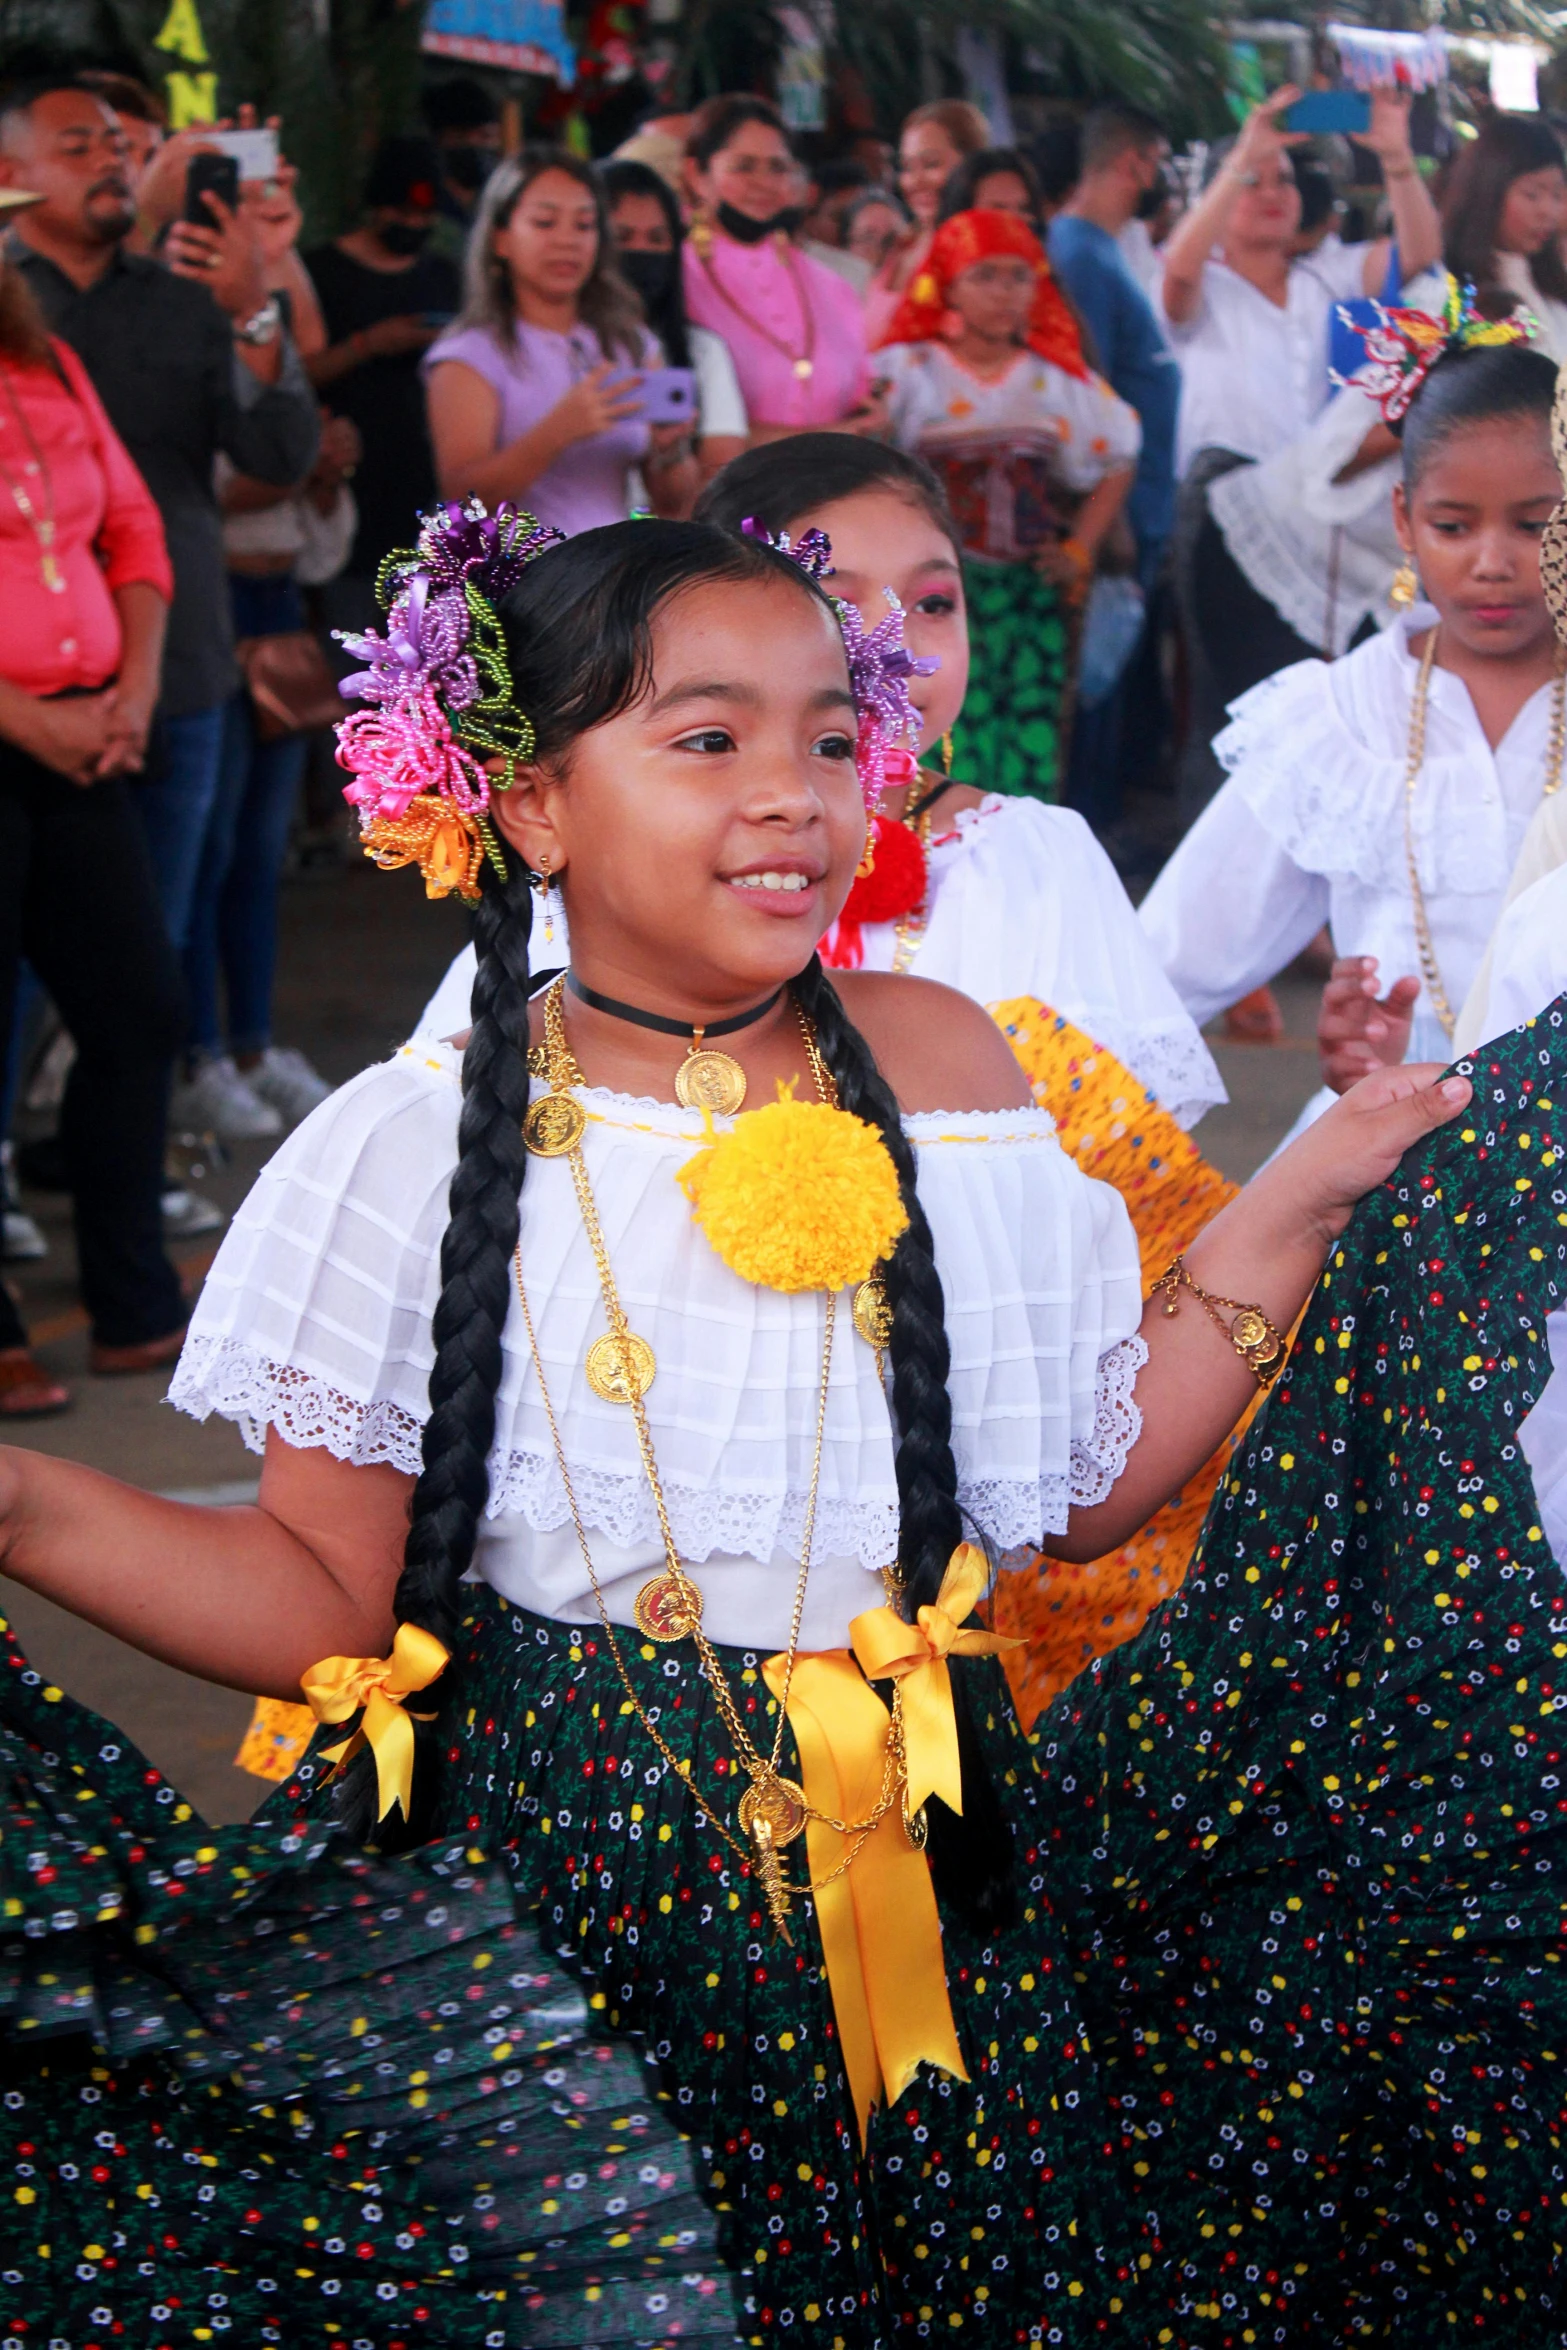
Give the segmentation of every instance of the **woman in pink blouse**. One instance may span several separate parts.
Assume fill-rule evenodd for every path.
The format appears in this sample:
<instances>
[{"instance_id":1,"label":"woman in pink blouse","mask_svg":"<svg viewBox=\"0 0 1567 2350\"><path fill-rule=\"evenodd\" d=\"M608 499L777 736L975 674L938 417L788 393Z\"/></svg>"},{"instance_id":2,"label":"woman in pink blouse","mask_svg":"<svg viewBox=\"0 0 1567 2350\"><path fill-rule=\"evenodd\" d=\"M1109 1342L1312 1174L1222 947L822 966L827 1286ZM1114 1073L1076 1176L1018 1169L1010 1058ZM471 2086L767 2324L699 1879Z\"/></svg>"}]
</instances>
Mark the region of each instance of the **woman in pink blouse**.
<instances>
[{"instance_id":1,"label":"woman in pink blouse","mask_svg":"<svg viewBox=\"0 0 1567 2350\"><path fill-rule=\"evenodd\" d=\"M167 1086L185 1026L183 983L161 914L145 835L132 795L158 693L165 620L173 584L159 513L72 349L48 335L24 280L0 261L0 751L0 1065L9 1047L19 961L25 954L53 998L78 1050L62 1111L61 1136L71 1176L81 1288L92 1326L91 1366L102 1373L149 1369L173 1359L187 1318L178 1278L163 1251L160 1213ZM0 1421L63 1409L68 1391L33 1357L10 1294L0 1284Z\"/></svg>"},{"instance_id":2,"label":"woman in pink blouse","mask_svg":"<svg viewBox=\"0 0 1567 2350\"><path fill-rule=\"evenodd\" d=\"M723 96L706 103L695 115L686 147L698 208L683 254L688 318L722 336L733 359L755 442L824 426L879 430L884 421L881 405L868 399L870 380L864 322L858 297L848 282L797 249L793 241L796 162L776 109L761 99Z\"/></svg>"}]
</instances>

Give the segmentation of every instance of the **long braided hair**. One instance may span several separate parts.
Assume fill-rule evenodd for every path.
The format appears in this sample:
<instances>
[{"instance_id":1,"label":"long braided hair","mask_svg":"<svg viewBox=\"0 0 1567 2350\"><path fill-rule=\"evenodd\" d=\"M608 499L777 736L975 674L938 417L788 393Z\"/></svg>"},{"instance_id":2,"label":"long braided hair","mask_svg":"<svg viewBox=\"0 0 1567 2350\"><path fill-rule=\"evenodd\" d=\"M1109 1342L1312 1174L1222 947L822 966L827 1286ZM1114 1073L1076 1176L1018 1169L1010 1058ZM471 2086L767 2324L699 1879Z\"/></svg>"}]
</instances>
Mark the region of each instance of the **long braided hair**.
<instances>
[{"instance_id":1,"label":"long braided hair","mask_svg":"<svg viewBox=\"0 0 1567 2350\"><path fill-rule=\"evenodd\" d=\"M442 1251L430 1401L394 1613L456 1649L462 1582L472 1563L486 1502L527 1156L521 1133L528 1097L531 894L520 858L508 851L508 878L485 866L477 915L473 1027L463 1060L463 1106ZM822 593L797 566L765 545L700 524L640 522L589 531L533 561L500 606L515 703L533 722L536 763L565 775L575 739L634 705L651 681L651 624L669 597L696 584L784 579L814 598ZM900 1509L899 1577L910 1611L933 1599L961 1531L946 1379L949 1362L942 1293L909 1146L891 1090L814 956L794 986L845 1108L880 1130L895 1164L910 1222L887 1267ZM933 1801L931 1851L939 1891L981 1918L996 1914L1007 1878L1007 1831L959 1706L966 1811L961 1828ZM443 1738L440 1722L418 1725L412 1818L394 1812L375 1833L383 1847L420 1840L434 1824ZM361 1836L370 1833L374 1773L366 1756L344 1775L343 1821ZM432 1698L449 1715L456 1673L449 1665Z\"/></svg>"}]
</instances>

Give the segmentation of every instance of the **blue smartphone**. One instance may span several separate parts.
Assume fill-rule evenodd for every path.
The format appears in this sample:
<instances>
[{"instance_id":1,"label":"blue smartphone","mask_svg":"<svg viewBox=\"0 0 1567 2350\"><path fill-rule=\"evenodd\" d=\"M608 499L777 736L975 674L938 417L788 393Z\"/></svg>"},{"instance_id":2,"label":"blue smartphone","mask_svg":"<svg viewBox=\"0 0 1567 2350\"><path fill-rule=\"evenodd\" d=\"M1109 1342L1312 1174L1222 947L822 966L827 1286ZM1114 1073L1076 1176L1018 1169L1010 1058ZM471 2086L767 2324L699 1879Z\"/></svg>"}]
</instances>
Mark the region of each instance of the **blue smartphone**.
<instances>
[{"instance_id":1,"label":"blue smartphone","mask_svg":"<svg viewBox=\"0 0 1567 2350\"><path fill-rule=\"evenodd\" d=\"M1325 134L1358 134L1370 129L1370 94L1345 87L1308 92L1287 109L1281 119L1281 126L1288 133Z\"/></svg>"}]
</instances>

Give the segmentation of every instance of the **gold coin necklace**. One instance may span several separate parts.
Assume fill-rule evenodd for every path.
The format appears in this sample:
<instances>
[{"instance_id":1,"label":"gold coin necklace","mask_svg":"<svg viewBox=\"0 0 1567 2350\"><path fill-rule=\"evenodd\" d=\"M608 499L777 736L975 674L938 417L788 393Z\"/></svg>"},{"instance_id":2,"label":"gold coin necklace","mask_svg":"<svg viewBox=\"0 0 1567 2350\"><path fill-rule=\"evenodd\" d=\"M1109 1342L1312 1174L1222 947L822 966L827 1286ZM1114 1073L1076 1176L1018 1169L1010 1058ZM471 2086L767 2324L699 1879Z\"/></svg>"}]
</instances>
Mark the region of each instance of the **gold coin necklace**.
<instances>
[{"instance_id":1,"label":"gold coin necklace","mask_svg":"<svg viewBox=\"0 0 1567 2350\"><path fill-rule=\"evenodd\" d=\"M1418 865L1413 820L1416 789L1424 758L1430 679L1436 656L1439 628L1432 626L1419 665L1412 702L1404 782L1404 841L1418 954L1427 998L1450 1045L1455 1037L1457 1018L1443 983ZM1541 797L1550 798L1560 790L1567 730L1567 648L1557 645L1545 778Z\"/></svg>"},{"instance_id":2,"label":"gold coin necklace","mask_svg":"<svg viewBox=\"0 0 1567 2350\"><path fill-rule=\"evenodd\" d=\"M726 1844L755 1867L773 1925L788 1942L787 1908L793 1893L778 1855L817 1817L851 1843L833 1878L847 1870L866 1838L899 1798L906 1779L900 1694L895 1689L892 1728L877 1807L863 1820L840 1821L812 1811L801 1788L780 1766L816 1521L836 1312L836 1297L827 1296L813 1458L784 1675L771 1754L763 1755L750 1736L719 1659L701 1628L702 1596L679 1556L658 1472L643 1398L654 1377L653 1351L629 1327L618 1293L580 1144L586 1118L569 1091L583 1080L566 1041L561 1006L564 980L546 995L544 1061L552 1091L528 1112L568 1100L581 1118L568 1143L559 1141L571 1122L557 1116L540 1124L550 1144L538 1155L567 1156L611 1331L589 1350L587 1374L596 1394L629 1407L664 1546L666 1568L638 1591L633 1611L638 1630L656 1642L692 1639L732 1745L749 1781L736 1810L744 1842L726 1831L711 1805L693 1791ZM534 1366L573 1523L610 1653L636 1717L669 1767L691 1786L691 1766L677 1757L643 1707L624 1662L599 1584L543 1368L524 1276L520 1242L514 1256L515 1277ZM820 1097L835 1103L836 1090L819 1054L812 1025L799 1013L802 1035ZM605 1385L594 1377L594 1355L607 1347L616 1375Z\"/></svg>"},{"instance_id":3,"label":"gold coin necklace","mask_svg":"<svg viewBox=\"0 0 1567 2350\"><path fill-rule=\"evenodd\" d=\"M588 988L573 971L566 980L572 994L586 1005L607 1015L662 1034L688 1039L688 1053L675 1075L675 1097L682 1107L709 1110L718 1115L734 1115L744 1104L747 1086L744 1069L732 1056L713 1049L709 1041L756 1025L775 1008L785 991L781 987L751 1010L716 1023L698 1025L643 1010Z\"/></svg>"}]
</instances>

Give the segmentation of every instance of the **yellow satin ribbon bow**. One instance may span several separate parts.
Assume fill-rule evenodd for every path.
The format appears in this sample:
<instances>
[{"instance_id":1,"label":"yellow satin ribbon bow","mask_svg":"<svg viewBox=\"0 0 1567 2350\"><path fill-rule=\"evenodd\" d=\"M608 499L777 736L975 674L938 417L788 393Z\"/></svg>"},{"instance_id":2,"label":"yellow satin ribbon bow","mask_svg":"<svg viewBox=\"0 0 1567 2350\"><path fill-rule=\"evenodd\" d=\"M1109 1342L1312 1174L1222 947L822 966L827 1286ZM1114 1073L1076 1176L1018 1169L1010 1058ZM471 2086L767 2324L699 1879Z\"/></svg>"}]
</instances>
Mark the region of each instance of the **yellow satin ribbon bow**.
<instances>
[{"instance_id":1,"label":"yellow satin ribbon bow","mask_svg":"<svg viewBox=\"0 0 1567 2350\"><path fill-rule=\"evenodd\" d=\"M896 2101L923 2062L968 2082L948 1996L939 1917L926 1858L909 1840L897 1802L863 1838L846 1839L819 1817L808 1821L806 1840L813 1895L841 2048L863 2149L872 2107ZM906 1742L912 1781L914 1762L910 1696L919 1719L921 1785L962 1809L948 1654L991 1654L1016 1643L959 1628L989 1580L984 1553L964 1544L951 1561L937 1601L912 1628L884 1607L857 1618L849 1627L855 1654L843 1649L797 1656L786 1703L811 1811L853 1821L874 1813L883 1789L891 1717L865 1676L872 1656L877 1677L903 1677ZM788 1659L778 1654L764 1663L764 1678L776 1698L784 1692Z\"/></svg>"},{"instance_id":2,"label":"yellow satin ribbon bow","mask_svg":"<svg viewBox=\"0 0 1567 2350\"><path fill-rule=\"evenodd\" d=\"M956 1814L962 1813L961 1772L948 1655L997 1655L1023 1642L977 1629L962 1629L965 1620L989 1587L990 1567L984 1551L966 1542L954 1551L935 1602L920 1608L911 1627L886 1605L858 1616L849 1626L853 1651L868 1680L894 1679L902 1682L909 1811L916 1812L934 1793Z\"/></svg>"},{"instance_id":3,"label":"yellow satin ribbon bow","mask_svg":"<svg viewBox=\"0 0 1567 2350\"><path fill-rule=\"evenodd\" d=\"M449 1651L434 1635L407 1622L397 1629L390 1658L327 1657L301 1676L301 1688L318 1722L338 1724L363 1709L363 1718L355 1732L337 1747L323 1750L322 1760L346 1764L368 1743L375 1758L378 1794L377 1821L400 1802L405 1820L410 1819L414 1749L413 1720L434 1718L430 1715L409 1716L402 1701L433 1683L449 1661Z\"/></svg>"}]
</instances>

